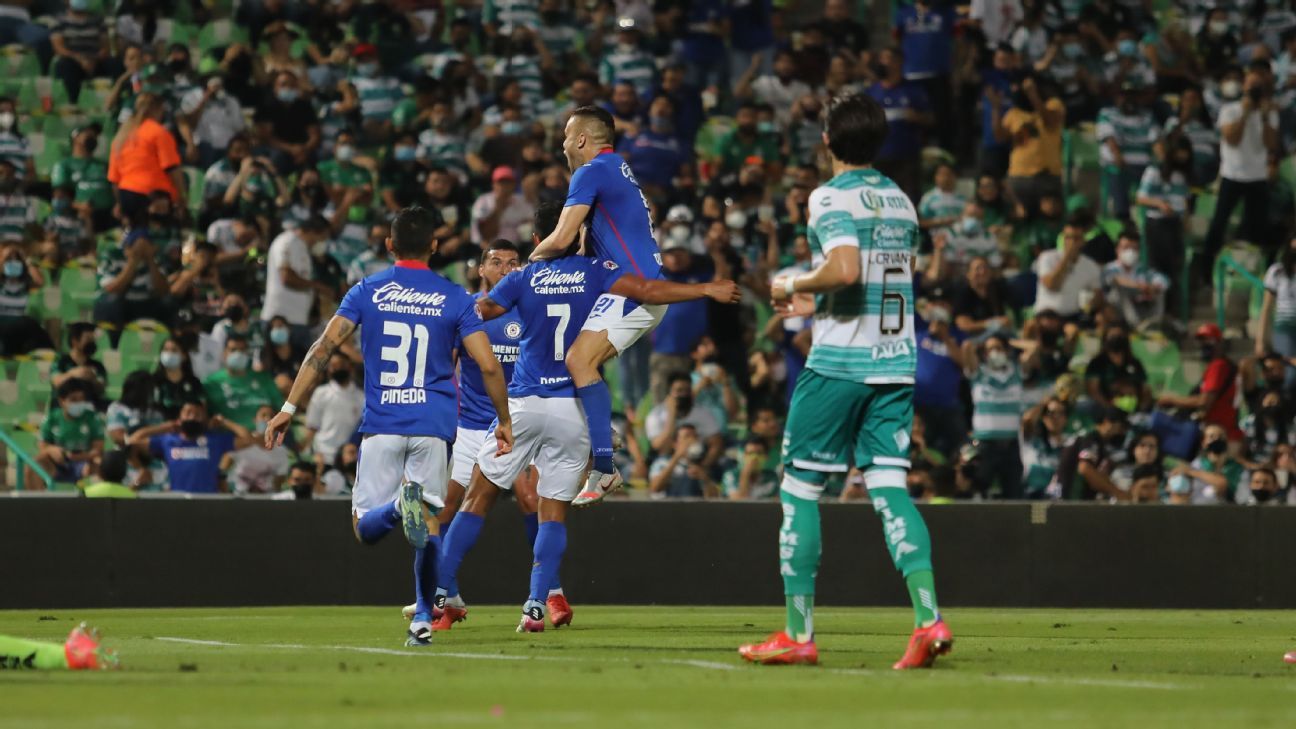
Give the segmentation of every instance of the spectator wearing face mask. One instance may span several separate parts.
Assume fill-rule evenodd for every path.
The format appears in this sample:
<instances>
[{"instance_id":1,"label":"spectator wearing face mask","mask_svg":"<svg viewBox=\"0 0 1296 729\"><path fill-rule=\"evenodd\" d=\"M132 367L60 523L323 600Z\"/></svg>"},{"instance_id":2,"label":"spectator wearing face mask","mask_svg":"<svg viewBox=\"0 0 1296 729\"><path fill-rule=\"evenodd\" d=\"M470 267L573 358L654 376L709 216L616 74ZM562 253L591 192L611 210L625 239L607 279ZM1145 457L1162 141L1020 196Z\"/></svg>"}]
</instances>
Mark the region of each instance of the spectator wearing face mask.
<instances>
[{"instance_id":1,"label":"spectator wearing face mask","mask_svg":"<svg viewBox=\"0 0 1296 729\"><path fill-rule=\"evenodd\" d=\"M698 407L708 408L714 413L722 428L726 428L731 421L738 416L739 404L739 396L733 381L720 363L716 343L708 336L703 336L694 347L691 357L693 362L692 379L694 401Z\"/></svg>"},{"instance_id":2,"label":"spectator wearing face mask","mask_svg":"<svg viewBox=\"0 0 1296 729\"><path fill-rule=\"evenodd\" d=\"M1130 500L1136 503L1150 503L1157 500L1165 474L1159 438L1155 433L1148 431L1135 432L1130 440L1129 452L1125 461L1113 468L1109 478L1118 488L1130 494ZM1153 476L1156 480L1156 487L1150 500L1140 501L1139 495L1140 480Z\"/></svg>"},{"instance_id":3,"label":"spectator wearing face mask","mask_svg":"<svg viewBox=\"0 0 1296 729\"><path fill-rule=\"evenodd\" d=\"M108 407L106 415L106 434L116 449L125 447L129 436L136 430L160 422L164 417L153 407L153 379L151 374L144 370L137 370L127 375L123 383L120 397Z\"/></svg>"},{"instance_id":4,"label":"spectator wearing face mask","mask_svg":"<svg viewBox=\"0 0 1296 729\"><path fill-rule=\"evenodd\" d=\"M94 324L86 322L75 322L67 326L67 351L54 360L50 370L50 380L55 392L68 381L77 380L86 382L90 387L90 401L95 402L100 401L108 380L107 371L102 362L94 358L98 349L96 341L97 330Z\"/></svg>"},{"instance_id":5,"label":"spectator wearing face mask","mask_svg":"<svg viewBox=\"0 0 1296 729\"><path fill-rule=\"evenodd\" d=\"M289 71L280 71L275 77L272 96L258 105L254 120L259 145L271 149L271 157L280 172L286 174L299 169L311 162L321 142L321 134L317 116L309 100L302 97L300 84L296 75Z\"/></svg>"},{"instance_id":6,"label":"spectator wearing face mask","mask_svg":"<svg viewBox=\"0 0 1296 729\"><path fill-rule=\"evenodd\" d=\"M1001 334L1005 336L1013 330L1014 323L1007 286L1002 279L994 274L989 263L984 257L976 256L969 261L965 278L956 289L952 301L953 309L956 313L954 323L959 331L966 335L979 338L989 334Z\"/></svg>"},{"instance_id":7,"label":"spectator wearing face mask","mask_svg":"<svg viewBox=\"0 0 1296 729\"><path fill-rule=\"evenodd\" d=\"M120 243L100 248L98 267L100 294L94 304L94 320L112 325L112 339L119 338L124 325L135 320L156 317L164 310L163 302L169 294L169 287L163 268L163 256L151 237L151 232L147 222L147 208L138 212L131 220L130 227L124 231Z\"/></svg>"},{"instance_id":8,"label":"spectator wearing face mask","mask_svg":"<svg viewBox=\"0 0 1296 729\"><path fill-rule=\"evenodd\" d=\"M972 412L972 437L977 442L978 464L977 484L984 490L997 481L1003 499L1021 499L1021 465L1018 441L1022 415L1026 411L1023 387L1023 362L1010 351L1007 336L998 333L989 335L979 346L973 341L964 342L962 356L964 372L971 386Z\"/></svg>"},{"instance_id":9,"label":"spectator wearing face mask","mask_svg":"<svg viewBox=\"0 0 1296 729\"><path fill-rule=\"evenodd\" d=\"M194 87L184 94L180 102L180 114L192 120L195 162L204 169L219 159L235 136L244 133L247 127L242 106L237 98L225 90L223 79L220 75L209 76L203 87Z\"/></svg>"},{"instance_id":10,"label":"spectator wearing face mask","mask_svg":"<svg viewBox=\"0 0 1296 729\"><path fill-rule=\"evenodd\" d=\"M393 262L392 256L386 244L390 234L390 225L385 222L379 222L371 226L369 237L370 245L368 249L354 260L347 271L347 285L352 286L368 276L390 268Z\"/></svg>"},{"instance_id":11,"label":"spectator wearing face mask","mask_svg":"<svg viewBox=\"0 0 1296 729\"><path fill-rule=\"evenodd\" d=\"M960 392L962 382L961 335L952 325L952 314L948 297L940 288L926 291L929 303L925 317L917 320L917 360L914 391L914 410L925 420L929 444L940 453L955 453L964 440L967 432L967 419Z\"/></svg>"},{"instance_id":12,"label":"spectator wearing face mask","mask_svg":"<svg viewBox=\"0 0 1296 729\"><path fill-rule=\"evenodd\" d=\"M209 242L201 242L194 245L185 262L183 269L169 277L170 285L169 294L176 303L193 311L200 326L210 326L219 319L224 293L216 263L217 248Z\"/></svg>"},{"instance_id":13,"label":"spectator wearing face mask","mask_svg":"<svg viewBox=\"0 0 1296 729\"><path fill-rule=\"evenodd\" d=\"M93 260L91 254L94 232L91 209L74 206L73 201L76 193L72 186L53 188L50 213L43 223L43 243L38 249L45 260L56 265L75 259Z\"/></svg>"},{"instance_id":14,"label":"spectator wearing face mask","mask_svg":"<svg viewBox=\"0 0 1296 729\"><path fill-rule=\"evenodd\" d=\"M876 72L879 81L868 89L867 94L880 104L886 112L888 133L875 162L877 169L890 178L914 201L919 200L920 158L925 134L934 124L930 101L922 86L904 80L903 70L904 56L899 49L887 49L880 52Z\"/></svg>"},{"instance_id":15,"label":"spectator wearing face mask","mask_svg":"<svg viewBox=\"0 0 1296 729\"><path fill-rule=\"evenodd\" d=\"M75 482L93 474L96 462L103 452L103 424L99 414L95 412L92 387L85 380L71 379L58 386L55 391L57 406L49 410L41 424L36 459L37 464L57 482ZM41 483L30 473L27 483L34 485Z\"/></svg>"},{"instance_id":16,"label":"spectator wearing face mask","mask_svg":"<svg viewBox=\"0 0 1296 729\"><path fill-rule=\"evenodd\" d=\"M984 259L992 268L997 269L1003 265L1003 256L999 249L999 242L996 235L987 224L984 208L976 201L966 203L958 220L951 226L932 232L933 243L941 246L944 251L944 263L952 274L957 275L976 258Z\"/></svg>"},{"instance_id":17,"label":"spectator wearing face mask","mask_svg":"<svg viewBox=\"0 0 1296 729\"><path fill-rule=\"evenodd\" d=\"M647 195L653 198L662 198L669 192L673 180L681 174L684 166L689 160L689 156L676 135L673 126L673 105L667 96L660 96L653 100L649 108L648 123L635 134L623 136L617 145L617 152L627 158L632 171Z\"/></svg>"},{"instance_id":18,"label":"spectator wearing face mask","mask_svg":"<svg viewBox=\"0 0 1296 729\"><path fill-rule=\"evenodd\" d=\"M1152 160L1152 147L1157 138L1157 125L1151 113L1142 102L1143 85L1127 80L1122 82L1114 104L1099 111L1096 132L1100 145L1100 156L1106 193L1104 208L1111 216L1128 218L1130 210L1130 193L1141 179L1144 171Z\"/></svg>"},{"instance_id":19,"label":"spectator wearing face mask","mask_svg":"<svg viewBox=\"0 0 1296 729\"><path fill-rule=\"evenodd\" d=\"M1296 447L1296 428L1280 391L1270 389L1259 398L1259 406L1242 420L1241 429L1243 434L1242 449L1239 460L1248 468L1255 468L1268 464L1276 464L1281 447Z\"/></svg>"},{"instance_id":20,"label":"spectator wearing face mask","mask_svg":"<svg viewBox=\"0 0 1296 729\"><path fill-rule=\"evenodd\" d=\"M1018 442L1022 474L1023 495L1030 500L1061 499L1062 491L1057 475L1061 454L1066 443L1070 411L1065 399L1051 397L1023 414Z\"/></svg>"},{"instance_id":21,"label":"spectator wearing face mask","mask_svg":"<svg viewBox=\"0 0 1296 729\"><path fill-rule=\"evenodd\" d=\"M331 296L333 289L315 277L315 267L312 257L312 248L325 243L329 234L329 226L322 217L312 216L294 230L286 230L277 236L271 244L267 256L266 288L260 320L267 322L277 316L282 316L289 324L296 342L301 346L308 346L311 340L309 324L311 311L317 295Z\"/></svg>"},{"instance_id":22,"label":"spectator wearing face mask","mask_svg":"<svg viewBox=\"0 0 1296 729\"><path fill-rule=\"evenodd\" d=\"M21 186L21 181L16 175L16 170L11 161L0 158L0 244L17 244L26 245L30 240L42 238L36 218L36 199L25 192Z\"/></svg>"},{"instance_id":23,"label":"spectator wearing face mask","mask_svg":"<svg viewBox=\"0 0 1296 729\"><path fill-rule=\"evenodd\" d=\"M657 405L651 409L645 420L645 430L653 449L659 453L669 453L677 441L678 431L682 426L688 425L694 429L698 442L703 446L705 455L700 461L709 469L720 458L723 448L723 434L721 426L711 409L695 406L690 375L686 371L674 375L670 378L667 396Z\"/></svg>"},{"instance_id":24,"label":"spectator wearing face mask","mask_svg":"<svg viewBox=\"0 0 1296 729\"><path fill-rule=\"evenodd\" d=\"M221 468L227 473L231 490L235 494L277 493L285 481L290 469L290 451L286 448L265 449L258 439L264 432L266 424L275 412L273 406L266 404L257 409L255 424L251 432L252 442L223 456Z\"/></svg>"},{"instance_id":25,"label":"spectator wearing face mask","mask_svg":"<svg viewBox=\"0 0 1296 729\"><path fill-rule=\"evenodd\" d=\"M114 77L121 72L120 65L111 54L105 29L105 19L93 9L90 0L68 0L68 11L59 17L50 34L50 41L55 57L50 72L66 86L69 100L75 104L78 99L82 85L87 79L99 77Z\"/></svg>"},{"instance_id":26,"label":"spectator wearing face mask","mask_svg":"<svg viewBox=\"0 0 1296 729\"><path fill-rule=\"evenodd\" d=\"M36 319L27 314L29 298L44 284L44 278L39 268L25 260L20 247L12 244L0 248L0 329L0 356L7 357L27 353L35 349L52 348L53 344L48 334Z\"/></svg>"},{"instance_id":27,"label":"spectator wearing face mask","mask_svg":"<svg viewBox=\"0 0 1296 729\"><path fill-rule=\"evenodd\" d=\"M1146 211L1145 231L1150 266L1163 273L1174 274L1182 269L1184 228L1189 212L1189 185L1192 173L1193 155L1191 142L1181 134L1173 134L1156 147L1160 163L1147 167L1140 182L1135 202Z\"/></svg>"},{"instance_id":28,"label":"spectator wearing face mask","mask_svg":"<svg viewBox=\"0 0 1296 729\"><path fill-rule=\"evenodd\" d=\"M1034 317L1023 326L1021 338L1013 341L1012 345L1023 352L1023 367L1027 373L1024 381L1026 401L1032 406L1049 396L1057 379L1068 372L1070 362L1074 355L1080 331L1075 324L1065 324L1054 311L1047 309L1036 310Z\"/></svg>"},{"instance_id":29,"label":"spectator wearing face mask","mask_svg":"<svg viewBox=\"0 0 1296 729\"><path fill-rule=\"evenodd\" d=\"M1079 436L1064 449L1059 459L1058 476L1062 497L1072 500L1104 500L1127 501L1130 495L1118 487L1111 479L1112 472L1126 464L1130 456L1128 423L1125 410L1109 407L1100 414L1093 429Z\"/></svg>"},{"instance_id":30,"label":"spectator wearing face mask","mask_svg":"<svg viewBox=\"0 0 1296 729\"><path fill-rule=\"evenodd\" d=\"M1173 504L1211 504L1234 503L1243 473L1243 466L1230 454L1226 431L1218 425L1211 425L1204 429L1200 454L1189 463L1181 464L1172 469L1168 482L1169 502Z\"/></svg>"},{"instance_id":31,"label":"spectator wearing face mask","mask_svg":"<svg viewBox=\"0 0 1296 729\"><path fill-rule=\"evenodd\" d=\"M690 356L699 341L709 330L709 308L706 301L697 300L669 306L652 338L652 352L649 358L650 386L655 403L663 403L666 397L670 381L675 374L688 372L694 368ZM662 278L679 283L701 283L717 278L714 268L707 265L706 260L693 255L685 243L672 238L661 243Z\"/></svg>"},{"instance_id":32,"label":"spectator wearing face mask","mask_svg":"<svg viewBox=\"0 0 1296 729\"><path fill-rule=\"evenodd\" d=\"M200 379L194 375L187 351L176 338L170 338L165 341L159 354L159 362L152 374L152 393L151 402L165 420L173 420L178 417L181 406L186 402L197 402L206 403L206 395Z\"/></svg>"},{"instance_id":33,"label":"spectator wearing face mask","mask_svg":"<svg viewBox=\"0 0 1296 729\"><path fill-rule=\"evenodd\" d=\"M1202 91L1195 87L1189 87L1182 92L1176 115L1166 120L1164 130L1168 138L1175 132L1190 140L1192 152L1192 162L1189 180L1192 185L1204 185L1214 180L1218 171L1220 144L1219 133L1204 101ZM1240 85L1236 93L1240 94Z\"/></svg>"},{"instance_id":34,"label":"spectator wearing face mask","mask_svg":"<svg viewBox=\"0 0 1296 729\"><path fill-rule=\"evenodd\" d=\"M267 345L262 349L260 360L254 359L254 369L272 376L276 385L285 397L291 388L292 382L302 365L306 350L297 346L292 341L291 330L284 317L276 317L267 324Z\"/></svg>"},{"instance_id":35,"label":"spectator wearing face mask","mask_svg":"<svg viewBox=\"0 0 1296 729\"><path fill-rule=\"evenodd\" d=\"M1202 424L1214 424L1224 429L1229 440L1237 440L1243 436L1237 426L1238 421L1237 398L1238 367L1227 355L1227 346L1220 328L1214 323L1201 324L1195 333L1195 339L1206 367L1202 380L1192 395L1182 396L1167 393L1158 398L1158 404L1163 407L1191 409L1198 415Z\"/></svg>"},{"instance_id":36,"label":"spectator wearing face mask","mask_svg":"<svg viewBox=\"0 0 1296 729\"><path fill-rule=\"evenodd\" d=\"M12 176L20 182L36 178L33 158L28 141L19 130L15 101L6 97L0 97L0 162L8 162L13 168Z\"/></svg>"},{"instance_id":37,"label":"spectator wearing face mask","mask_svg":"<svg viewBox=\"0 0 1296 729\"><path fill-rule=\"evenodd\" d=\"M333 462L337 453L355 434L363 409L365 391L354 383L354 367L350 360L340 353L335 353L328 364L329 381L317 387L312 395L307 409L306 436L301 447L313 447L316 463L322 467Z\"/></svg>"},{"instance_id":38,"label":"spectator wearing face mask","mask_svg":"<svg viewBox=\"0 0 1296 729\"><path fill-rule=\"evenodd\" d=\"M224 367L205 379L203 385L213 413L245 427L253 425L257 409L264 404L276 402L283 396L269 373L255 371L252 367L252 358L246 341L236 338L230 338L225 345Z\"/></svg>"},{"instance_id":39,"label":"spectator wearing face mask","mask_svg":"<svg viewBox=\"0 0 1296 729\"><path fill-rule=\"evenodd\" d=\"M933 176L934 186L923 195L917 207L921 228L925 230L949 227L956 225L964 213L968 200L956 190L957 174L953 166L946 163L936 165Z\"/></svg>"},{"instance_id":40,"label":"spectator wearing face mask","mask_svg":"<svg viewBox=\"0 0 1296 729\"><path fill-rule=\"evenodd\" d=\"M96 232L101 232L113 226L111 211L114 204L113 191L108 179L107 165L94 155L99 146L103 128L96 121L74 129L71 133L71 154L57 161L50 172L50 182L53 189L70 187L74 190L71 205L77 211L88 210Z\"/></svg>"},{"instance_id":41,"label":"spectator wearing face mask","mask_svg":"<svg viewBox=\"0 0 1296 729\"><path fill-rule=\"evenodd\" d=\"M1260 245L1272 244L1265 233L1268 223L1268 157L1279 152L1279 113L1268 86L1266 62L1256 62L1248 69L1243 84L1242 99L1225 105L1220 110L1217 125L1221 133L1219 193L1205 244L1204 261L1213 262L1224 241L1232 214L1239 203L1244 205L1242 224L1238 234L1242 238Z\"/></svg>"},{"instance_id":42,"label":"spectator wearing face mask","mask_svg":"<svg viewBox=\"0 0 1296 729\"><path fill-rule=\"evenodd\" d=\"M1200 27L1196 45L1203 67L1208 68L1220 68L1236 61L1239 55L1240 44L1229 20L1229 9L1225 6L1217 6L1210 10L1205 21Z\"/></svg>"},{"instance_id":43,"label":"spectator wearing face mask","mask_svg":"<svg viewBox=\"0 0 1296 729\"><path fill-rule=\"evenodd\" d=\"M1166 301L1169 279L1163 274L1141 263L1141 251L1137 228L1126 227L1120 236L1117 249L1117 259L1104 267L1102 277L1105 303L1115 306L1124 321L1137 322L1142 327L1158 325L1165 315Z\"/></svg>"},{"instance_id":44,"label":"spectator wearing face mask","mask_svg":"<svg viewBox=\"0 0 1296 729\"><path fill-rule=\"evenodd\" d=\"M673 433L672 448L668 454L659 455L653 463L649 473L651 494L655 497L670 497L715 498L720 495L719 486L711 476L708 467L705 463L707 449L699 437L696 426L682 422Z\"/></svg>"},{"instance_id":45,"label":"spectator wearing face mask","mask_svg":"<svg viewBox=\"0 0 1296 729\"><path fill-rule=\"evenodd\" d=\"M764 499L772 497L778 492L780 477L776 459L770 458L770 448L764 440L757 438L750 438L745 444L739 463L725 473L722 482L723 495L732 500Z\"/></svg>"},{"instance_id":46,"label":"spectator wearing face mask","mask_svg":"<svg viewBox=\"0 0 1296 729\"><path fill-rule=\"evenodd\" d=\"M354 488L358 463L359 448L354 442L347 442L338 450L336 455L320 477L324 495L339 496L349 494Z\"/></svg>"},{"instance_id":47,"label":"spectator wearing face mask","mask_svg":"<svg viewBox=\"0 0 1296 729\"><path fill-rule=\"evenodd\" d=\"M1063 230L1063 245L1061 249L1052 249L1042 252L1033 264L1032 269L1039 276L1035 300L1035 308L1052 310L1067 323L1079 321L1087 308L1101 307L1101 287L1102 271L1098 264L1084 253L1085 235L1090 219L1077 212L1069 218Z\"/></svg>"},{"instance_id":48,"label":"spectator wearing face mask","mask_svg":"<svg viewBox=\"0 0 1296 729\"><path fill-rule=\"evenodd\" d=\"M181 407L177 419L135 431L127 442L133 447L146 447L149 453L166 464L170 482L170 490L195 493L223 493L228 491L224 473L221 468L222 459L229 452L256 444L256 437L245 428L220 416L208 417L206 406L199 402L188 402Z\"/></svg>"},{"instance_id":49,"label":"spectator wearing face mask","mask_svg":"<svg viewBox=\"0 0 1296 729\"><path fill-rule=\"evenodd\" d=\"M384 73L375 45L360 42L353 50L353 72L350 79L359 96L360 112L366 139L373 143L380 143L389 139L392 132L391 116L396 106L404 97L399 80Z\"/></svg>"},{"instance_id":50,"label":"spectator wearing face mask","mask_svg":"<svg viewBox=\"0 0 1296 729\"><path fill-rule=\"evenodd\" d=\"M1145 370L1130 348L1128 328L1122 323L1116 323L1109 326L1102 334L1103 348L1085 367L1085 387L1087 395L1098 410L1120 409L1126 412L1146 410L1152 401ZM1116 383L1123 380L1134 383L1137 393L1133 407L1126 409L1131 403L1118 403Z\"/></svg>"}]
</instances>

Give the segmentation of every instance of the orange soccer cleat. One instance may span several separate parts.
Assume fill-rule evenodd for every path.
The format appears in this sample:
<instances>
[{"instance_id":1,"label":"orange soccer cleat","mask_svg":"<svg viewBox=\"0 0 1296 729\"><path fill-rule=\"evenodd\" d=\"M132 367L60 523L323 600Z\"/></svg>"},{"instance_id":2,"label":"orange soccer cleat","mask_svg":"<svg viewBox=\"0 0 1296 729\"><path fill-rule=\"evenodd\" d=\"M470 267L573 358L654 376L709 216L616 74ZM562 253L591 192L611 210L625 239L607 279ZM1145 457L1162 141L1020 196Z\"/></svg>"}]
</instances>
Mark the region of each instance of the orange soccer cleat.
<instances>
[{"instance_id":1,"label":"orange soccer cleat","mask_svg":"<svg viewBox=\"0 0 1296 729\"><path fill-rule=\"evenodd\" d=\"M554 628L570 625L573 617L573 611L564 594L558 593L549 596L546 601L546 606L550 621Z\"/></svg>"},{"instance_id":2,"label":"orange soccer cleat","mask_svg":"<svg viewBox=\"0 0 1296 729\"><path fill-rule=\"evenodd\" d=\"M468 612L466 608L460 607L447 603L441 610L440 616L436 617L432 624L432 631L446 631L450 630L453 624L465 620Z\"/></svg>"},{"instance_id":3,"label":"orange soccer cleat","mask_svg":"<svg viewBox=\"0 0 1296 729\"><path fill-rule=\"evenodd\" d=\"M83 670L110 669L118 667L118 658L115 652L102 648L98 631L83 623L71 631L64 646L66 660L69 670Z\"/></svg>"},{"instance_id":4,"label":"orange soccer cleat","mask_svg":"<svg viewBox=\"0 0 1296 729\"><path fill-rule=\"evenodd\" d=\"M938 618L932 626L915 628L905 652L901 659L893 665L893 669L900 670L919 668L931 668L937 656L949 653L953 644L953 638L949 629L942 619Z\"/></svg>"},{"instance_id":5,"label":"orange soccer cleat","mask_svg":"<svg viewBox=\"0 0 1296 729\"><path fill-rule=\"evenodd\" d=\"M792 640L785 632L781 631L769 635L763 643L740 646L738 650L741 657L750 662L766 665L788 665L801 664L814 665L818 662L817 648L813 640L803 643Z\"/></svg>"}]
</instances>

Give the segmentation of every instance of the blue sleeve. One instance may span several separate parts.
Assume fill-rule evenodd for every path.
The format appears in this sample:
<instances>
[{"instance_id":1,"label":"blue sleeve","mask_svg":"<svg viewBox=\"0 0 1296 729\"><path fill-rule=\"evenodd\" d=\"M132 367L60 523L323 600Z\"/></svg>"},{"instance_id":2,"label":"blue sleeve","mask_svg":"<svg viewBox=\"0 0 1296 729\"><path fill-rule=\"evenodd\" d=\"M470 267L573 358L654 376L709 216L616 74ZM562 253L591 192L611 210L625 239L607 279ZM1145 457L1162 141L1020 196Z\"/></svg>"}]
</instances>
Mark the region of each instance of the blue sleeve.
<instances>
[{"instance_id":1,"label":"blue sleeve","mask_svg":"<svg viewBox=\"0 0 1296 729\"><path fill-rule=\"evenodd\" d=\"M569 207L575 205L593 205L597 198L597 169L587 163L574 172L569 183L569 192L563 207Z\"/></svg>"},{"instance_id":2,"label":"blue sleeve","mask_svg":"<svg viewBox=\"0 0 1296 729\"><path fill-rule=\"evenodd\" d=\"M931 108L929 98L924 89L914 86L912 99L914 108L920 111L930 111Z\"/></svg>"},{"instance_id":3,"label":"blue sleeve","mask_svg":"<svg viewBox=\"0 0 1296 729\"><path fill-rule=\"evenodd\" d=\"M477 310L474 299L465 292L458 299L464 305L457 316L457 330L459 342L471 335L484 329L484 323Z\"/></svg>"},{"instance_id":4,"label":"blue sleeve","mask_svg":"<svg viewBox=\"0 0 1296 729\"><path fill-rule=\"evenodd\" d=\"M166 448L166 441L169 437L168 434L162 434L149 437L148 447L150 455L161 460L166 461L164 455Z\"/></svg>"},{"instance_id":5,"label":"blue sleeve","mask_svg":"<svg viewBox=\"0 0 1296 729\"><path fill-rule=\"evenodd\" d=\"M213 458L218 461L224 454L234 450L234 439L233 434L225 431L208 432L208 440Z\"/></svg>"},{"instance_id":6,"label":"blue sleeve","mask_svg":"<svg viewBox=\"0 0 1296 729\"><path fill-rule=\"evenodd\" d=\"M484 296L507 311L513 309L517 304L523 292L523 273L525 269L520 269L508 274L493 288Z\"/></svg>"},{"instance_id":7,"label":"blue sleeve","mask_svg":"<svg viewBox=\"0 0 1296 729\"><path fill-rule=\"evenodd\" d=\"M361 290L363 286L363 282L359 282L352 287L345 295L335 314L341 316L358 325L361 325L361 304L363 301L363 294Z\"/></svg>"}]
</instances>

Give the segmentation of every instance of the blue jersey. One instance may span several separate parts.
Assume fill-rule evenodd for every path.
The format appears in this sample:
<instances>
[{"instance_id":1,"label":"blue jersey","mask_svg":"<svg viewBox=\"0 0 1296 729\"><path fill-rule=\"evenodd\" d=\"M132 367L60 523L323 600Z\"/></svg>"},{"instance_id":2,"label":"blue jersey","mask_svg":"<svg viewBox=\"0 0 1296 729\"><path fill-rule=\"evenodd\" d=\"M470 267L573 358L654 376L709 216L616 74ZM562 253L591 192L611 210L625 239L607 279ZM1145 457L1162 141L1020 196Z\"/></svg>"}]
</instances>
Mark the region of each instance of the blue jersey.
<instances>
[{"instance_id":1,"label":"blue jersey","mask_svg":"<svg viewBox=\"0 0 1296 729\"><path fill-rule=\"evenodd\" d=\"M592 242L597 258L613 261L623 272L649 279L659 278L661 258L650 219L648 202L641 191L628 162L608 148L573 173L565 206L590 205L588 239Z\"/></svg>"},{"instance_id":2,"label":"blue jersey","mask_svg":"<svg viewBox=\"0 0 1296 729\"><path fill-rule=\"evenodd\" d=\"M575 397L575 390L565 364L565 357L600 295L608 291L625 272L612 261L582 256L569 256L549 261L536 262L505 276L487 296L504 309L521 311L523 334L520 352L509 389L509 397Z\"/></svg>"},{"instance_id":3,"label":"blue jersey","mask_svg":"<svg viewBox=\"0 0 1296 729\"><path fill-rule=\"evenodd\" d=\"M336 313L360 326L361 350L364 360L365 407L359 429L362 433L437 437L453 442L456 430L457 410L453 353L457 341L483 329L473 298L465 290L419 263L399 260L394 267L363 279L348 291Z\"/></svg>"},{"instance_id":4,"label":"blue jersey","mask_svg":"<svg viewBox=\"0 0 1296 729\"><path fill-rule=\"evenodd\" d=\"M463 351L461 340L459 346L459 426L469 430L486 430L497 417L493 404L485 388L481 371L477 363ZM484 323L483 330L487 333L493 352L502 366L505 383L510 382L519 352L519 341L523 335L522 320L515 310Z\"/></svg>"}]
</instances>

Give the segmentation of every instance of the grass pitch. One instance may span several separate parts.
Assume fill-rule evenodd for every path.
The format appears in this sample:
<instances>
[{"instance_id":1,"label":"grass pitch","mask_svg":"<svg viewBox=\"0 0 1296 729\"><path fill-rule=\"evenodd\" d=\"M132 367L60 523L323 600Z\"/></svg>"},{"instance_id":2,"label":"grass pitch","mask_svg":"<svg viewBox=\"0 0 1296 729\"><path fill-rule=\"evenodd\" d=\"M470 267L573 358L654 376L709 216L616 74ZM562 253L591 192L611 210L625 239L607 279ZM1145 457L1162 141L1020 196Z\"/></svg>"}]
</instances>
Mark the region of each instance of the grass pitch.
<instances>
[{"instance_id":1,"label":"grass pitch","mask_svg":"<svg viewBox=\"0 0 1296 729\"><path fill-rule=\"evenodd\" d=\"M816 615L822 666L766 667L743 665L733 649L781 624L781 608L594 607L577 604L574 627L535 635L514 634L518 608L472 606L469 619L427 649L402 648L404 628L396 607L0 612L0 633L61 641L77 619L100 626L122 656L123 670L111 673L0 673L0 713L6 727L222 727L550 727L888 727L1235 727L1296 726L1296 667L1282 663L1282 653L1296 648L1296 614L1277 612L1201 612L953 609L946 614L956 638L954 651L930 671L895 673L888 667L902 652L912 617L907 609L820 608Z\"/></svg>"}]
</instances>

